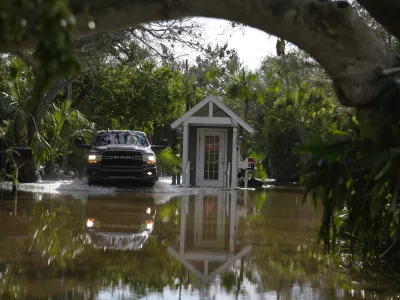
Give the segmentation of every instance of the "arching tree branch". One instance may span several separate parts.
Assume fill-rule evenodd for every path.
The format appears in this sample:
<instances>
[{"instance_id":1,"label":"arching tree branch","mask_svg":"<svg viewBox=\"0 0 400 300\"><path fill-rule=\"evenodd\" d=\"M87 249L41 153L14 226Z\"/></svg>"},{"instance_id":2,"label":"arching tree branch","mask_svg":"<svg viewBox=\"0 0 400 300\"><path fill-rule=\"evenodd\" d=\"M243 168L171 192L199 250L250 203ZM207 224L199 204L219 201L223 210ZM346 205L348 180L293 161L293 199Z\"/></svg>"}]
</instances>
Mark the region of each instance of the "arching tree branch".
<instances>
[{"instance_id":1,"label":"arching tree branch","mask_svg":"<svg viewBox=\"0 0 400 300\"><path fill-rule=\"evenodd\" d=\"M87 2L83 0L70 0L71 6L76 16L78 37L106 31L133 27L143 23L197 16L219 18L243 23L275 35L300 47L316 59L325 69L332 79L340 101L345 105L354 106L362 106L375 101L382 92L388 88L388 83L381 80L377 74L376 69L390 67L398 65L398 61L389 51L383 42L365 23L353 10L351 6L345 1L291 0L193 0L189 1L177 0L108 0L91 2L90 12L96 25L94 30L88 28L87 7ZM359 3L370 3L375 0L363 0ZM8 45L0 45L0 51L5 49ZM378 2L398 2L392 0Z\"/></svg>"},{"instance_id":2,"label":"arching tree branch","mask_svg":"<svg viewBox=\"0 0 400 300\"><path fill-rule=\"evenodd\" d=\"M96 27L95 31L102 31L127 27L147 22L193 16L199 16L221 18L246 24L280 37L300 47L314 57L326 70L333 80L339 99L343 104L351 106L360 106L375 100L382 90L386 88L386 83L381 81L375 72L378 67L384 68L393 66L397 64L396 58L390 53L382 41L368 27L362 19L358 17L347 2L341 0L336 2L309 0L249 0L245 1L227 0L167 1L155 0L147 1L110 0L102 2L102 7L93 7L92 11ZM71 0L79 21L79 35L93 34L84 22L80 11L81 5L81 0Z\"/></svg>"}]
</instances>

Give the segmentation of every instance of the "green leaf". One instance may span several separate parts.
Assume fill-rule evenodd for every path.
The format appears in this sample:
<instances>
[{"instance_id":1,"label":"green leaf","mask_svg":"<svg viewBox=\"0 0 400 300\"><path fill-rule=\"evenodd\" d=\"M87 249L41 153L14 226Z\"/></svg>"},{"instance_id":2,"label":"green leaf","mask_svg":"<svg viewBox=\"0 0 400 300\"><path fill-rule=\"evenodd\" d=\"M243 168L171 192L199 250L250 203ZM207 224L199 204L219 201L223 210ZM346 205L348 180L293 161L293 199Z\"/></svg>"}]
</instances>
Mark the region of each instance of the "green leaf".
<instances>
[{"instance_id":1,"label":"green leaf","mask_svg":"<svg viewBox=\"0 0 400 300\"><path fill-rule=\"evenodd\" d=\"M336 130L332 130L331 133L338 136L348 136L352 135L348 132L339 130L334 129Z\"/></svg>"},{"instance_id":2,"label":"green leaf","mask_svg":"<svg viewBox=\"0 0 400 300\"><path fill-rule=\"evenodd\" d=\"M265 104L265 95L263 93L259 93L258 96L258 98L257 99L260 104Z\"/></svg>"},{"instance_id":3,"label":"green leaf","mask_svg":"<svg viewBox=\"0 0 400 300\"><path fill-rule=\"evenodd\" d=\"M374 178L374 180L378 180L383 176L389 171L392 164L392 160L389 160L379 172Z\"/></svg>"}]
</instances>

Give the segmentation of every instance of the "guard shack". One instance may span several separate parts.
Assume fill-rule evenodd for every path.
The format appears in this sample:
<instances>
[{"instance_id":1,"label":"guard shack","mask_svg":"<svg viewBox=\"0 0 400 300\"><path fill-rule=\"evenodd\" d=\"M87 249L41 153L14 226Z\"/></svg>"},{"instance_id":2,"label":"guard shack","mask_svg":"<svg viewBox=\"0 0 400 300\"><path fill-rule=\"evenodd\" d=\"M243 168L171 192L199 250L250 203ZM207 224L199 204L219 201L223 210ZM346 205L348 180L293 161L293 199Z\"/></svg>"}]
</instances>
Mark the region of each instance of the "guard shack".
<instances>
[{"instance_id":1,"label":"guard shack","mask_svg":"<svg viewBox=\"0 0 400 300\"><path fill-rule=\"evenodd\" d=\"M254 129L240 118L216 97L212 95L210 95L197 104L177 120L171 124L172 129L176 129L183 134L183 152L182 183L187 186L206 187L218 187L235 188L237 184L237 173L239 165L242 137L239 136L239 128L243 128L243 135L250 135L254 133Z\"/></svg>"}]
</instances>

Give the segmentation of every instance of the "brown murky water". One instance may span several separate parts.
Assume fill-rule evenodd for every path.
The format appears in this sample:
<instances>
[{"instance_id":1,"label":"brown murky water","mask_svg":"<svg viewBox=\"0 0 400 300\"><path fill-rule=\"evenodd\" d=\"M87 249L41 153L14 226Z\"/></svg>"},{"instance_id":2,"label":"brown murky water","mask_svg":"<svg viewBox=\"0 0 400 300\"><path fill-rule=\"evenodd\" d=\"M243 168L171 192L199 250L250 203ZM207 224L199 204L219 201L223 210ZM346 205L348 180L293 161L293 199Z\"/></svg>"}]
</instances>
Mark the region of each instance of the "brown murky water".
<instances>
[{"instance_id":1,"label":"brown murky water","mask_svg":"<svg viewBox=\"0 0 400 300\"><path fill-rule=\"evenodd\" d=\"M0 214L0 279L1 299L219 299L376 299L399 298L398 287L392 274L382 274L376 278L353 278L344 270L339 269L331 260L323 255L321 247L315 244L320 215L309 202L303 205L301 192L291 190L263 189L254 191L213 192L175 196L153 193L116 193L109 195L91 195L82 193L79 197L32 192L18 192L17 199L8 191L1 191Z\"/></svg>"}]
</instances>

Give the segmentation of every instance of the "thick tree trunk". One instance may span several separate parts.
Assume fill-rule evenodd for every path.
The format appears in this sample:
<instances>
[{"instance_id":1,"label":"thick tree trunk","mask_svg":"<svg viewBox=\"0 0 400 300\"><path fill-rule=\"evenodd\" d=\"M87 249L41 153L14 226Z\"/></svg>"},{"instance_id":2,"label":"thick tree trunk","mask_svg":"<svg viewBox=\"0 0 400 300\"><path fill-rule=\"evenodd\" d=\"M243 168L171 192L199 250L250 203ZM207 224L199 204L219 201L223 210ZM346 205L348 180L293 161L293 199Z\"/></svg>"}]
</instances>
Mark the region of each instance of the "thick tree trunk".
<instances>
[{"instance_id":1,"label":"thick tree trunk","mask_svg":"<svg viewBox=\"0 0 400 300\"><path fill-rule=\"evenodd\" d=\"M98 5L92 7L92 12L96 26L96 30L90 30L87 25L87 19L82 9L84 7L81 0L71 0L78 22L78 31L81 36L114 29L119 29L145 22L171 19L190 16L200 16L226 19L243 23L280 37L298 46L313 56L326 70L332 79L339 99L344 105L353 106L361 106L375 100L380 93L387 88L387 82L381 80L377 74L376 69L391 67L398 64L397 59L390 53L385 45L345 1L287 0L196 0L189 1L177 0L150 0L146 1L114 0L103 1ZM380 4L385 1L368 0ZM365 0L360 2L369 2Z\"/></svg>"},{"instance_id":2,"label":"thick tree trunk","mask_svg":"<svg viewBox=\"0 0 400 300\"><path fill-rule=\"evenodd\" d=\"M30 113L32 117L28 125L28 135L27 140L28 145L31 145L34 136L36 132L41 130L41 122L49 108L49 107L53 102L59 91L67 86L68 81L60 78L56 78L52 87L47 93L43 94L39 87L37 83L36 85L33 94L28 100L25 106L26 111ZM25 64L31 68L36 77L36 81L40 81L40 71L41 67L39 63L32 54L25 51L19 49L16 53L25 63Z\"/></svg>"},{"instance_id":3,"label":"thick tree trunk","mask_svg":"<svg viewBox=\"0 0 400 300\"><path fill-rule=\"evenodd\" d=\"M53 102L58 93L63 89L65 89L67 85L68 81L60 78L56 78L52 87L41 99L41 101L35 106L33 112L32 110L32 114L36 122L39 129L41 125L40 124L43 118L47 112L50 106Z\"/></svg>"},{"instance_id":4,"label":"thick tree trunk","mask_svg":"<svg viewBox=\"0 0 400 300\"><path fill-rule=\"evenodd\" d=\"M74 101L73 103L74 107L80 107L80 106L88 95L90 94L93 87L93 82L90 77L86 77L82 80L83 84L83 87L82 87L78 96Z\"/></svg>"},{"instance_id":5,"label":"thick tree trunk","mask_svg":"<svg viewBox=\"0 0 400 300\"><path fill-rule=\"evenodd\" d=\"M41 131L41 123L44 117L50 106L53 102L60 90L64 89L67 85L67 81L60 78L56 78L53 86L44 96L40 97L40 100L33 98L29 105L28 109L31 110L32 119L29 125L28 130L28 139L30 145L35 133Z\"/></svg>"}]
</instances>

